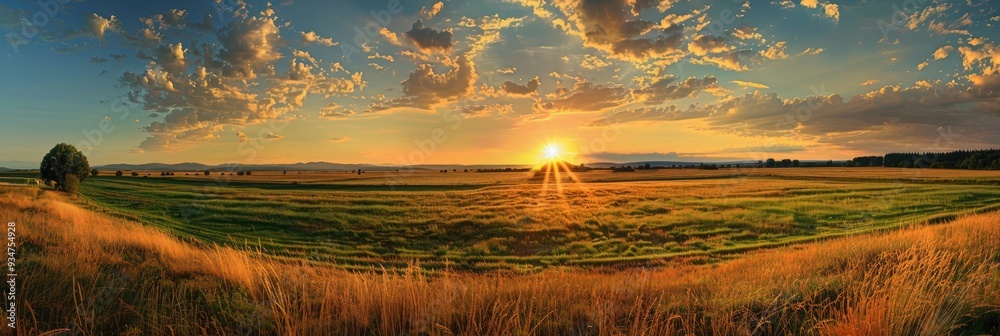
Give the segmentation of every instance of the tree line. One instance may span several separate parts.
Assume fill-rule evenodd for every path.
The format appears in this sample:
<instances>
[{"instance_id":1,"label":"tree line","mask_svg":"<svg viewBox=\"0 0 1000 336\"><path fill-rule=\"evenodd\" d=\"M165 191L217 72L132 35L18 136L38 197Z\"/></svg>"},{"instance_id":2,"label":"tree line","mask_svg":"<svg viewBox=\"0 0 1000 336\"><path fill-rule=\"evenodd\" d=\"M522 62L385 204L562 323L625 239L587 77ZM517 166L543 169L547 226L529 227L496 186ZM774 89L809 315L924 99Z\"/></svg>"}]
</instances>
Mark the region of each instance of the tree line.
<instances>
[{"instance_id":1,"label":"tree line","mask_svg":"<svg viewBox=\"0 0 1000 336\"><path fill-rule=\"evenodd\" d=\"M884 156L883 160L884 166L889 167L914 168L937 168L960 169L993 170L1000 170L1000 149L983 149L981 150L962 150L947 152L903 153L889 153Z\"/></svg>"}]
</instances>

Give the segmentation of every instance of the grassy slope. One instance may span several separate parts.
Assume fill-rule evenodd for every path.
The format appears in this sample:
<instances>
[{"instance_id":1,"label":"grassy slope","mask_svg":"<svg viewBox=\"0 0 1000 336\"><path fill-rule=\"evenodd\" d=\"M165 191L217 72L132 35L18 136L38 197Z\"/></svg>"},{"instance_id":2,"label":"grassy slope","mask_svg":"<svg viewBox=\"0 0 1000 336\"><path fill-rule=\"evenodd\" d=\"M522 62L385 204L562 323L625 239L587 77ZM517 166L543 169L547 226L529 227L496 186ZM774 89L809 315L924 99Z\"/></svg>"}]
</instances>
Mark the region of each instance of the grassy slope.
<instances>
[{"instance_id":1,"label":"grassy slope","mask_svg":"<svg viewBox=\"0 0 1000 336\"><path fill-rule=\"evenodd\" d=\"M502 268L533 269L562 265L590 264L649 263L668 257L724 254L889 228L916 222L946 220L967 212L993 210L1000 202L1000 189L989 185L964 185L870 181L820 181L781 177L705 178L697 175L695 180L569 184L560 195L554 186L527 184L471 188L463 185L412 186L387 192L384 187L317 184L295 185L254 180L222 183L161 178L93 177L82 186L82 193L102 210L168 229L181 236L229 246L258 248L273 254L363 268L372 265L404 266L415 259L425 268L443 268L447 262L457 262L452 267L479 270Z\"/></svg>"},{"instance_id":2,"label":"grassy slope","mask_svg":"<svg viewBox=\"0 0 1000 336\"><path fill-rule=\"evenodd\" d=\"M443 272L431 277L414 272L376 274L278 261L225 248L192 246L153 228L80 209L59 195L34 189L0 187L0 218L19 221L21 335L65 328L80 334L130 334L139 335L206 334L461 334L750 334L884 335L1000 333L1000 224L1000 214L994 213L965 217L944 225L915 227L887 233L859 236L751 253L739 259L706 266L677 263L654 269L605 270L549 270L532 274Z\"/></svg>"}]
</instances>

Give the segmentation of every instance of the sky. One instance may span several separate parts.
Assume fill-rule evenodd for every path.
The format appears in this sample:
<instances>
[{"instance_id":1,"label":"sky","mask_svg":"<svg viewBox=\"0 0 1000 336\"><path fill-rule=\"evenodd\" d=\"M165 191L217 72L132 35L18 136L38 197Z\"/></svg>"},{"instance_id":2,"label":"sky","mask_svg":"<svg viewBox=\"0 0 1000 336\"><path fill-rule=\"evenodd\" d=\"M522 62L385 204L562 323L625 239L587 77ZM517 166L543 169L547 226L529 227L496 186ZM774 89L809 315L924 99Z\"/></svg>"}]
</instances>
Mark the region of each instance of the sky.
<instances>
[{"instance_id":1,"label":"sky","mask_svg":"<svg viewBox=\"0 0 1000 336\"><path fill-rule=\"evenodd\" d=\"M551 144L559 146L561 158L577 163L600 161L774 159L826 160L901 151L919 152L1000 147L1000 1L866 1L494 0L488 1L378 0L354 1L288 0L273 3L252 1L20 1L0 0L0 161L36 162L55 144L65 142L82 149L93 164L164 162L239 163L289 163L318 161L399 165L537 163Z\"/></svg>"}]
</instances>

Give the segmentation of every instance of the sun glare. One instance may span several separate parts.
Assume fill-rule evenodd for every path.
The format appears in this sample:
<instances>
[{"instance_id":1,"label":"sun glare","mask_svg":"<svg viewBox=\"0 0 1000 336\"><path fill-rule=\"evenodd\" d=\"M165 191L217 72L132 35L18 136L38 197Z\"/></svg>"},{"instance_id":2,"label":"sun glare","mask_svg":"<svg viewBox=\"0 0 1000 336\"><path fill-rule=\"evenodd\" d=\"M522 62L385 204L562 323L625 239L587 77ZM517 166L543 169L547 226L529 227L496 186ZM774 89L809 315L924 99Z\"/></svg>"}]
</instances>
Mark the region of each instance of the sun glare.
<instances>
[{"instance_id":1,"label":"sun glare","mask_svg":"<svg viewBox=\"0 0 1000 336\"><path fill-rule=\"evenodd\" d=\"M545 158L551 161L557 159L561 156L562 152L561 148L560 148L559 144L555 143L547 144L543 150L543 154Z\"/></svg>"}]
</instances>

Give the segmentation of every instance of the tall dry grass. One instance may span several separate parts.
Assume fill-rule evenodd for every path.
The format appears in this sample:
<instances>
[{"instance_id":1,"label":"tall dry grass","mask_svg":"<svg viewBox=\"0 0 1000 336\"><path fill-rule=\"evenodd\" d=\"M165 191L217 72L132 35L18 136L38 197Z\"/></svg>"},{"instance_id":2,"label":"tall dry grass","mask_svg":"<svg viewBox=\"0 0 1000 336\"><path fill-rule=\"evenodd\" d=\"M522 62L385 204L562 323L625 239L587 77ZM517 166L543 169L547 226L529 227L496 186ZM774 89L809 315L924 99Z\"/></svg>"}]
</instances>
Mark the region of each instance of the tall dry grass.
<instances>
[{"instance_id":1,"label":"tall dry grass","mask_svg":"<svg viewBox=\"0 0 1000 336\"><path fill-rule=\"evenodd\" d=\"M59 195L30 189L0 188L0 218L18 221L20 243L20 334L37 334L62 330L81 335L123 334L144 335L221 334L344 335L378 334L481 335L575 334L592 335L731 334L916 335L1000 333L1000 247L1000 213L969 216L945 225L915 227L888 233L853 237L748 254L737 259L707 266L680 261L658 269L553 269L534 274L441 272L429 275L416 268L399 272L347 272L333 267L260 257L252 253L182 241L155 229L83 210Z\"/></svg>"}]
</instances>

